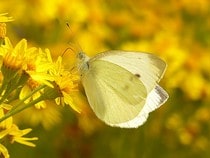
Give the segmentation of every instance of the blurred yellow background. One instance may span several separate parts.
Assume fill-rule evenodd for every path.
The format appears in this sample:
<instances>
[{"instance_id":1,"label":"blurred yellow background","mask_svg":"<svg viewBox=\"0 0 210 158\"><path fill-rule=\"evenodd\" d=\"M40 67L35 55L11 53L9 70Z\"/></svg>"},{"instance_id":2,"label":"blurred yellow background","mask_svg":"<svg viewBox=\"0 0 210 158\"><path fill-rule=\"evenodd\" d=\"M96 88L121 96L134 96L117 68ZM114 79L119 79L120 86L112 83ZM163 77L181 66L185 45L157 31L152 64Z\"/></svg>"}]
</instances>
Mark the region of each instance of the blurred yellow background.
<instances>
[{"instance_id":1,"label":"blurred yellow background","mask_svg":"<svg viewBox=\"0 0 210 158\"><path fill-rule=\"evenodd\" d=\"M141 127L137 129L122 129L109 127L100 122L92 113L84 115L77 114L68 107L62 109L61 121L52 121L51 127L47 129L40 125L34 125L32 134L39 137L36 148L30 148L17 144L10 145L9 149L11 157L50 158L104 158L110 157L117 158L174 158L199 157L206 158L210 157L210 51L210 2L207 0L167 0L149 0L145 1L131 0L85 0L9 0L5 1L0 1L0 10L2 14L6 12L16 20L7 24L7 35L14 44L25 37L31 45L43 48L49 48L55 57L62 54L67 47L69 47L69 43L77 41L81 46L84 52L91 56L97 53L113 49L140 51L155 53L167 62L168 68L161 84L170 96L169 101L156 111L151 113L147 122ZM67 54L64 61L67 64L71 64L71 55ZM21 126L32 126L25 122ZM70 25L70 29L66 26L66 22ZM49 118L42 118L44 122Z\"/></svg>"}]
</instances>

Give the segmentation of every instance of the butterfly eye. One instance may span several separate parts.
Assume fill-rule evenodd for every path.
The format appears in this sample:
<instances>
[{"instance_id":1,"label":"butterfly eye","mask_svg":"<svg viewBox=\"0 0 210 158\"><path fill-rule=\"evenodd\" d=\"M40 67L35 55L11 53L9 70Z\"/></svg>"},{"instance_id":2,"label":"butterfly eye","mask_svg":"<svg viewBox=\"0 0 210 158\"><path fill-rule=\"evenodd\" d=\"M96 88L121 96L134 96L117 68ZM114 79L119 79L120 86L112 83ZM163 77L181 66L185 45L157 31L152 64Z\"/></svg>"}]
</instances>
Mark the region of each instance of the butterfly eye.
<instances>
[{"instance_id":1,"label":"butterfly eye","mask_svg":"<svg viewBox=\"0 0 210 158\"><path fill-rule=\"evenodd\" d=\"M85 54L82 52L80 52L77 54L77 58L80 60L84 59L85 58Z\"/></svg>"}]
</instances>

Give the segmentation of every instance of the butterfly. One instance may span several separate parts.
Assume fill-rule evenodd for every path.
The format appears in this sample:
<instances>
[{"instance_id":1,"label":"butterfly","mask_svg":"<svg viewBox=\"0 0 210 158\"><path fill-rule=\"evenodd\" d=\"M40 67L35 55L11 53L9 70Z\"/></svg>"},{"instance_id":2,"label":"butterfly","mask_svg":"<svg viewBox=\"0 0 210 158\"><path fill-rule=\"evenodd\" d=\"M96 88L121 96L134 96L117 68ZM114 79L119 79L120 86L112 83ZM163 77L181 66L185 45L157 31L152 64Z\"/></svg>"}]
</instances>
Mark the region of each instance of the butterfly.
<instances>
[{"instance_id":1,"label":"butterfly","mask_svg":"<svg viewBox=\"0 0 210 158\"><path fill-rule=\"evenodd\" d=\"M165 103L169 96L165 90L158 85L158 83L163 76L167 65L163 60L152 54L148 53L119 51L109 51L101 53L91 58L81 51L77 55L78 64L77 66L80 76L82 85L83 85L88 101L93 111L99 119L106 123L107 125L124 128L136 128L143 124L147 120L149 113L153 111Z\"/></svg>"}]
</instances>

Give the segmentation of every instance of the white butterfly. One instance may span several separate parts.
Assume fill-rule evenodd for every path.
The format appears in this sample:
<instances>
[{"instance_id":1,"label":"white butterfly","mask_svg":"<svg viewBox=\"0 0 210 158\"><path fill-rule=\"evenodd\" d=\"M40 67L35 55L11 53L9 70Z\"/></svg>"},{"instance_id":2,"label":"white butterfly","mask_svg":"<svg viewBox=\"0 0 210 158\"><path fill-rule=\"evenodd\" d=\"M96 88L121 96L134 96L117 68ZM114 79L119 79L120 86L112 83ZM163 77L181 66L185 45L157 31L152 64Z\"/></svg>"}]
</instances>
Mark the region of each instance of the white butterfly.
<instances>
[{"instance_id":1,"label":"white butterfly","mask_svg":"<svg viewBox=\"0 0 210 158\"><path fill-rule=\"evenodd\" d=\"M148 53L135 52L115 51L109 51L97 55L91 59L82 52L78 53L78 69L80 73L81 77L81 81L84 88L89 103L96 116L107 124L111 126L115 126L125 128L136 128L141 125L145 122L150 112L161 106L168 98L168 94L157 84L162 77L165 71L166 67L166 63L162 60L156 56Z\"/></svg>"}]
</instances>

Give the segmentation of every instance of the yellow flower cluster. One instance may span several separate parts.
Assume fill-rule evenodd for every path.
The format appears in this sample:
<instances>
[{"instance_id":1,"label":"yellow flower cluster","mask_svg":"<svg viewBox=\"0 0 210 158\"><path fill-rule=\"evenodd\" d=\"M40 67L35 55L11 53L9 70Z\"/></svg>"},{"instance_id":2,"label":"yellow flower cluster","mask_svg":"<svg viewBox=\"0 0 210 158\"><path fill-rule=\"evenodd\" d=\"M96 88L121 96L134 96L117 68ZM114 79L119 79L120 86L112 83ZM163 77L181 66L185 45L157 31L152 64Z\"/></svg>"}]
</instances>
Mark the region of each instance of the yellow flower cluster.
<instances>
[{"instance_id":1,"label":"yellow flower cluster","mask_svg":"<svg viewBox=\"0 0 210 158\"><path fill-rule=\"evenodd\" d=\"M70 94L77 91L78 87L78 80L79 78L77 74L70 71L65 70L62 64L62 58L58 57L57 61L53 62L49 49L43 51L39 48L31 47L27 47L27 41L23 39L14 46L11 43L9 39L5 35L6 30L4 22L9 22L12 18L4 16L7 14L0 14L0 29L2 34L1 38L2 42L0 46L0 56L1 70L0 74L1 78L0 85L0 139L3 143L7 138L11 143L16 142L33 147L35 145L29 141L38 139L36 137L28 138L22 137L31 131L31 129L20 130L17 125L13 121L13 116L18 113L29 107L34 106L34 109L40 110L39 113L40 117L36 116L34 117L31 112L29 118L36 124L42 121L44 126L48 128L53 121L58 121L60 115L57 110L49 110L56 108L56 105L62 105L67 104L71 106L75 111L80 112L81 109L74 104ZM4 145L0 143L0 152L3 157L8 158L9 156L8 152ZM46 108L47 112L42 113Z\"/></svg>"}]
</instances>

